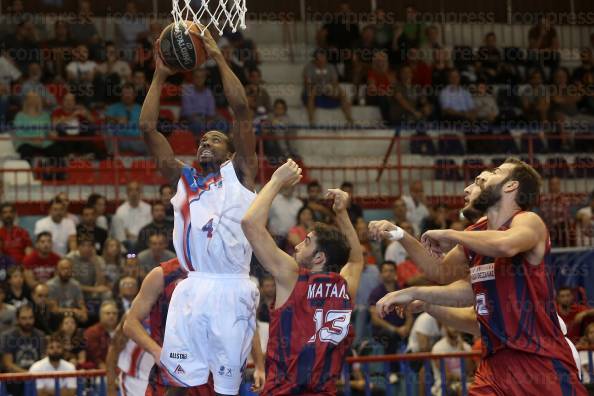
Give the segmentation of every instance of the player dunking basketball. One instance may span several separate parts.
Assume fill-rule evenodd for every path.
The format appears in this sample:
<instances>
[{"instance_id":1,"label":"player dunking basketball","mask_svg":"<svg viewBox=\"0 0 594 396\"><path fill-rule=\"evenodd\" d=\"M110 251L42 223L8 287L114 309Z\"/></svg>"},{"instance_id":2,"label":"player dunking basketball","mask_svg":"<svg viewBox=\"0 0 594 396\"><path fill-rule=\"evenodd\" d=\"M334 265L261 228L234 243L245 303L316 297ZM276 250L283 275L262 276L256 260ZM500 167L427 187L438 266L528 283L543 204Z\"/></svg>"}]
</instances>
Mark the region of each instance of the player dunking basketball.
<instances>
[{"instance_id":1,"label":"player dunking basketball","mask_svg":"<svg viewBox=\"0 0 594 396\"><path fill-rule=\"evenodd\" d=\"M141 348L157 359L160 358L168 310L172 295L178 283L187 277L187 272L181 268L178 259L172 259L151 270L144 280L137 296L133 302L124 322L123 328L124 334L132 340ZM146 396L164 396L168 383L167 376L158 365L154 365L149 376L146 391ZM254 338L252 350L256 368L255 379L256 390L260 389L263 384L264 370L263 356L259 345L260 341L256 332ZM192 396L214 396L213 382L209 383L189 389L187 395ZM150 331L147 332L143 323L148 320Z\"/></svg>"},{"instance_id":2,"label":"player dunking basketball","mask_svg":"<svg viewBox=\"0 0 594 396\"><path fill-rule=\"evenodd\" d=\"M169 377L169 383L181 388L205 384L211 371L214 378L215 392L232 396L238 393L256 325L255 314L259 293L256 285L248 278L252 250L240 227L240 221L255 197L255 178L257 171L257 159L255 153L255 139L245 90L228 65L209 32L205 31L203 42L209 57L217 63L226 97L235 118L232 128L232 139L218 131L208 131L201 139L197 154L201 169L195 169L176 160L168 141L156 128L159 106L159 96L165 80L172 73L157 55L155 75L141 111L140 124L146 144L157 161L159 169L171 184L177 183L177 190L172 202L174 209L174 245L181 267L188 271L188 277L177 286L171 300L160 361Z\"/></svg>"},{"instance_id":3,"label":"player dunking basketball","mask_svg":"<svg viewBox=\"0 0 594 396\"><path fill-rule=\"evenodd\" d=\"M347 214L348 194L339 190L330 190L329 194L334 202L333 207L339 229L318 223L302 242L296 246L294 258L288 255L277 247L266 227L270 207L274 198L283 188L296 184L300 179L301 170L295 162L290 160L275 171L271 179L261 191L242 221L242 227L259 261L274 277L276 284L276 299L270 315L270 327L266 361L267 377L262 395L336 395L336 382L352 339L350 320L353 303L363 266L363 257L360 242Z\"/></svg>"},{"instance_id":4,"label":"player dunking basketball","mask_svg":"<svg viewBox=\"0 0 594 396\"><path fill-rule=\"evenodd\" d=\"M555 308L552 275L549 268L550 240L547 229L540 217L528 210L537 205L540 191L540 176L532 167L518 160L508 159L504 164L494 170L486 180L474 204L475 209L486 212L486 216L466 231L440 230L428 231L422 238L427 247L437 253L449 252L445 258L454 265L470 267L470 283L462 280L445 287L415 289L408 300L417 299L448 305L474 305L482 336L483 356L470 391L470 395L515 395L536 394L559 395L585 395L586 391L579 381L578 374L571 348L564 336L564 332ZM403 304L403 293L389 293L377 304L381 315L388 312L396 305Z\"/></svg>"}]
</instances>

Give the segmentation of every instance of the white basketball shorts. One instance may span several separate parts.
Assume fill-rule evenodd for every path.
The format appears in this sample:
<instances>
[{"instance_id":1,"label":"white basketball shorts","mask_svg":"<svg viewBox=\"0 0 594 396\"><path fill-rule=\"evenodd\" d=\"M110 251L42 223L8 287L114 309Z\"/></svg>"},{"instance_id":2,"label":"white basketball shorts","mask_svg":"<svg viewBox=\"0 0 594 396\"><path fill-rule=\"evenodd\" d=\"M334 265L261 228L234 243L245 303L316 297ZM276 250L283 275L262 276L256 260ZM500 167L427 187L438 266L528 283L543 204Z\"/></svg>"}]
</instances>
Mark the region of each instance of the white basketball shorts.
<instances>
[{"instance_id":1,"label":"white basketball shorts","mask_svg":"<svg viewBox=\"0 0 594 396\"><path fill-rule=\"evenodd\" d=\"M148 379L142 379L132 376L128 375L123 372L121 372L119 376L120 380L120 396L144 396L148 385Z\"/></svg>"},{"instance_id":2,"label":"white basketball shorts","mask_svg":"<svg viewBox=\"0 0 594 396\"><path fill-rule=\"evenodd\" d=\"M259 300L259 292L257 286L245 275L233 275L190 272L187 278L178 284L173 294L169 307L162 351L160 360L172 384L181 387L192 387L207 383L209 372L213 374L215 392L232 396L238 394L245 364L251 348L253 335L256 327L256 311Z\"/></svg>"}]
</instances>

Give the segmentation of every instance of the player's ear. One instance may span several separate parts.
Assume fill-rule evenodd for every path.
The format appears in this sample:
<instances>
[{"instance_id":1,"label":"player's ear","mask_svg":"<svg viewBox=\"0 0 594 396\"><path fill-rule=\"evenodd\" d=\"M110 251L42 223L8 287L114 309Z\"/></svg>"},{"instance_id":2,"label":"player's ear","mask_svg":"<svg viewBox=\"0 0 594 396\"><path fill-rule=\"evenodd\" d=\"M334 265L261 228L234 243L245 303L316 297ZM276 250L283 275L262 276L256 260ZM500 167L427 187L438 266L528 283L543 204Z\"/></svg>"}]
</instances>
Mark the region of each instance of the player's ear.
<instances>
[{"instance_id":1,"label":"player's ear","mask_svg":"<svg viewBox=\"0 0 594 396\"><path fill-rule=\"evenodd\" d=\"M324 252L320 251L318 251L314 256L312 261L313 263L313 265L323 265L326 261L326 257Z\"/></svg>"},{"instance_id":2,"label":"player's ear","mask_svg":"<svg viewBox=\"0 0 594 396\"><path fill-rule=\"evenodd\" d=\"M519 187L519 181L515 180L511 180L507 182L506 182L503 188L503 191L507 193L510 193L518 189Z\"/></svg>"}]
</instances>

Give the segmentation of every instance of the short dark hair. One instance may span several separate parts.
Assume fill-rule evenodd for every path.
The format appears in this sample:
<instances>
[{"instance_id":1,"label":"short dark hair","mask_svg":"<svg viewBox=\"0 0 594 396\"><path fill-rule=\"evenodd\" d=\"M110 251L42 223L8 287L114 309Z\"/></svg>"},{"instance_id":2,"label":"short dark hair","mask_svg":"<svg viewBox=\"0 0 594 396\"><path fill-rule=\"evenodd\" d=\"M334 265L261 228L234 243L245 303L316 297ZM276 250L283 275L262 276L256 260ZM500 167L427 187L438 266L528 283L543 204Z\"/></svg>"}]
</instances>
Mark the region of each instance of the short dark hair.
<instances>
[{"instance_id":1,"label":"short dark hair","mask_svg":"<svg viewBox=\"0 0 594 396\"><path fill-rule=\"evenodd\" d=\"M95 206L98 200L99 201L101 199L106 199L105 197L101 195L96 193L91 193L87 199L87 205Z\"/></svg>"},{"instance_id":2,"label":"short dark hair","mask_svg":"<svg viewBox=\"0 0 594 396\"><path fill-rule=\"evenodd\" d=\"M307 206L302 206L297 213L296 217L296 221L297 225L299 223L299 219L301 215L305 210L309 210L312 214L312 218L313 216L313 210Z\"/></svg>"},{"instance_id":3,"label":"short dark hair","mask_svg":"<svg viewBox=\"0 0 594 396\"><path fill-rule=\"evenodd\" d=\"M523 210L529 210L538 205L540 197L540 193L542 182L541 176L539 174L533 167L522 161L516 158L509 158L504 162L516 165L509 175L509 180L518 181L519 185L518 191L516 197L516 204Z\"/></svg>"},{"instance_id":4,"label":"short dark hair","mask_svg":"<svg viewBox=\"0 0 594 396\"><path fill-rule=\"evenodd\" d=\"M56 196L56 197L50 200L49 203L49 207L54 206L52 205L56 204L64 205L64 202L60 198Z\"/></svg>"},{"instance_id":5,"label":"short dark hair","mask_svg":"<svg viewBox=\"0 0 594 396\"><path fill-rule=\"evenodd\" d=\"M84 205L81 211L82 214L85 210L91 210L95 211L95 207L94 206L87 203L87 204Z\"/></svg>"},{"instance_id":6,"label":"short dark hair","mask_svg":"<svg viewBox=\"0 0 594 396\"><path fill-rule=\"evenodd\" d=\"M124 83L121 88L123 92L124 89L133 89L131 90L135 91L135 87L132 83L126 82L128 83Z\"/></svg>"},{"instance_id":7,"label":"short dark hair","mask_svg":"<svg viewBox=\"0 0 594 396\"><path fill-rule=\"evenodd\" d=\"M285 109L286 110L288 106L285 100L281 98L278 98L274 101L273 106L273 107L279 104L283 105Z\"/></svg>"},{"instance_id":8,"label":"short dark hair","mask_svg":"<svg viewBox=\"0 0 594 396\"><path fill-rule=\"evenodd\" d=\"M49 335L47 338L47 345L51 344L52 343L57 343L61 345L62 346L64 341L60 335L55 333L56 334Z\"/></svg>"},{"instance_id":9,"label":"short dark hair","mask_svg":"<svg viewBox=\"0 0 594 396\"><path fill-rule=\"evenodd\" d=\"M19 306L16 310L16 317L18 318L23 310L30 310L33 312L34 310L32 305L28 303L26 303L24 304Z\"/></svg>"},{"instance_id":10,"label":"short dark hair","mask_svg":"<svg viewBox=\"0 0 594 396\"><path fill-rule=\"evenodd\" d=\"M571 287L564 285L566 286L560 286L557 291L557 293L561 293L560 292L565 290L567 291L571 291L569 292L573 293L573 289Z\"/></svg>"},{"instance_id":11,"label":"short dark hair","mask_svg":"<svg viewBox=\"0 0 594 396\"><path fill-rule=\"evenodd\" d=\"M15 209L13 204L9 203L2 203L0 206L0 212L6 208L8 207L12 209L14 211Z\"/></svg>"},{"instance_id":12,"label":"short dark hair","mask_svg":"<svg viewBox=\"0 0 594 396\"><path fill-rule=\"evenodd\" d=\"M307 190L308 190L313 187L321 187L320 183L316 180L312 180L314 181L310 181L307 185Z\"/></svg>"},{"instance_id":13,"label":"short dark hair","mask_svg":"<svg viewBox=\"0 0 594 396\"><path fill-rule=\"evenodd\" d=\"M384 266L389 265L387 266L392 266L395 270L396 266L396 263L394 261L388 260L384 260L386 261L382 262L379 269L382 270Z\"/></svg>"},{"instance_id":14,"label":"short dark hair","mask_svg":"<svg viewBox=\"0 0 594 396\"><path fill-rule=\"evenodd\" d=\"M47 231L43 231L38 234L37 234L36 238L36 242L39 242L41 238L46 237L52 238L52 236L51 232Z\"/></svg>"},{"instance_id":15,"label":"short dark hair","mask_svg":"<svg viewBox=\"0 0 594 396\"><path fill-rule=\"evenodd\" d=\"M342 267L347 263L351 249L347 240L343 233L339 231L336 227L320 223L315 223L313 231L314 231L316 240L316 252L323 252L326 257L325 270L329 272L339 272Z\"/></svg>"},{"instance_id":16,"label":"short dark hair","mask_svg":"<svg viewBox=\"0 0 594 396\"><path fill-rule=\"evenodd\" d=\"M152 210L157 206L163 206L161 207L165 208L165 206L162 202L158 201L157 201L152 204L151 209Z\"/></svg>"},{"instance_id":17,"label":"short dark hair","mask_svg":"<svg viewBox=\"0 0 594 396\"><path fill-rule=\"evenodd\" d=\"M168 188L172 189L173 191L173 187L171 185L167 184L162 184L159 188L159 194L162 194L165 189Z\"/></svg>"},{"instance_id":18,"label":"short dark hair","mask_svg":"<svg viewBox=\"0 0 594 396\"><path fill-rule=\"evenodd\" d=\"M94 244L94 240L91 234L86 233L82 233L78 235L77 240L77 244L80 245L84 243L87 243Z\"/></svg>"},{"instance_id":19,"label":"short dark hair","mask_svg":"<svg viewBox=\"0 0 594 396\"><path fill-rule=\"evenodd\" d=\"M341 189L348 188L349 188L353 189L354 187L353 183L349 181L344 181L341 185Z\"/></svg>"}]
</instances>

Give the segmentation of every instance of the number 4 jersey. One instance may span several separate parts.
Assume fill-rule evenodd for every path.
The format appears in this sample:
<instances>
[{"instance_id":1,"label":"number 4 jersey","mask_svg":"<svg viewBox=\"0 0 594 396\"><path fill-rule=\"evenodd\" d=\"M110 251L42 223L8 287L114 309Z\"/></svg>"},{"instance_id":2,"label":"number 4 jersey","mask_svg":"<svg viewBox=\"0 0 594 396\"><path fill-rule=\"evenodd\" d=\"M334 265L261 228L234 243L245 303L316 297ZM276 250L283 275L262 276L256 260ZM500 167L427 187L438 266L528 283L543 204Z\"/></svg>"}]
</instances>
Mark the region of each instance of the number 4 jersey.
<instances>
[{"instance_id":1,"label":"number 4 jersey","mask_svg":"<svg viewBox=\"0 0 594 396\"><path fill-rule=\"evenodd\" d=\"M313 273L305 269L300 269L297 282L291 295L284 305L273 310L270 315L270 326L266 362L266 382L262 395L336 395L336 385L346 354L352 342L353 332L350 323L352 304L346 281L337 273Z\"/></svg>"}]
</instances>

